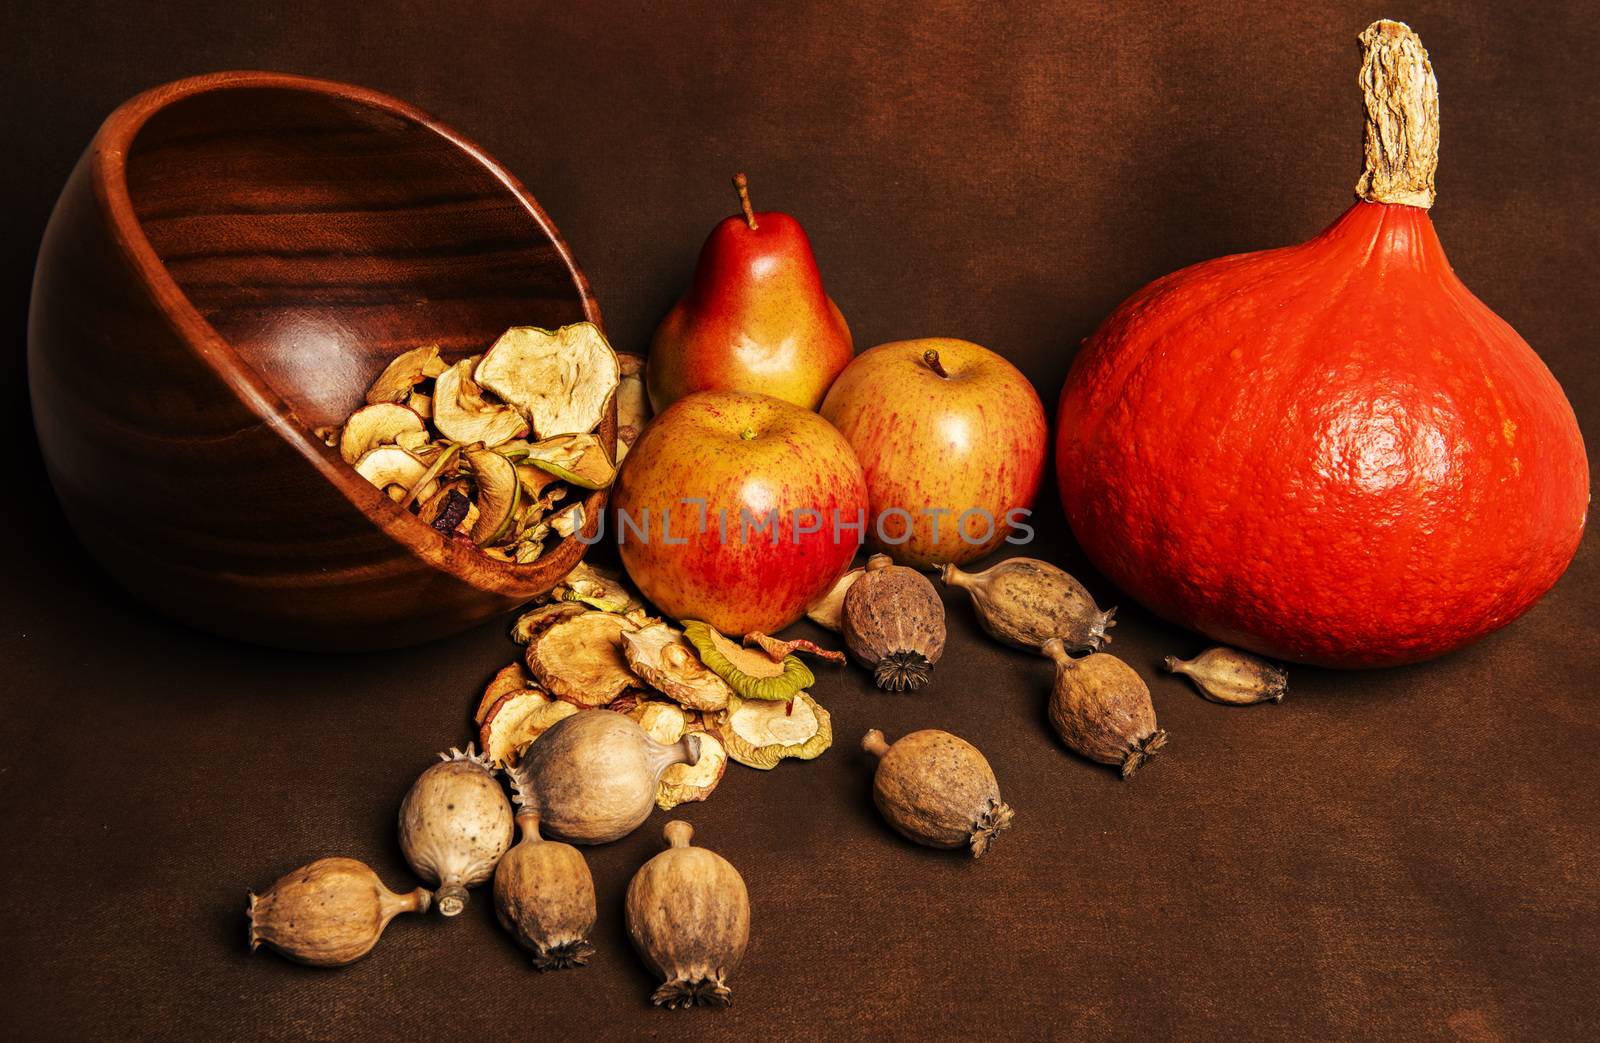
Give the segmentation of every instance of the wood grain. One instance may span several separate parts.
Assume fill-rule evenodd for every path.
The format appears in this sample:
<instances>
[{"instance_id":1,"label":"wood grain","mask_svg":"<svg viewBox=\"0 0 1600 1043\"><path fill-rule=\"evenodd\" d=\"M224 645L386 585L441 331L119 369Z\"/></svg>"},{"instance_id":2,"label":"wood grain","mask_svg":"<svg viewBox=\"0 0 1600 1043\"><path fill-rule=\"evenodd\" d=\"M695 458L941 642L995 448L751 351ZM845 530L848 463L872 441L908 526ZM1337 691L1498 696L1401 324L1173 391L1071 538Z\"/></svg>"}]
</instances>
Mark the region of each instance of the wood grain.
<instances>
[{"instance_id":1,"label":"wood grain","mask_svg":"<svg viewBox=\"0 0 1600 1043\"><path fill-rule=\"evenodd\" d=\"M139 95L108 118L71 175L49 223L37 265L29 330L29 376L36 426L52 482L85 547L126 587L153 605L205 629L276 646L333 649L395 647L459 631L546 591L582 557L583 545L571 538L530 566L497 563L461 541L446 539L391 503L310 433L315 426L337 424L360 403L366 386L392 355L420 343L439 342L450 359L481 351L511 324L553 326L601 316L586 281L550 220L514 178L460 136L396 100L348 85L276 74L228 73L185 80ZM603 491L587 500L591 529L606 501ZM614 438L614 412L602 424L602 438Z\"/></svg>"}]
</instances>

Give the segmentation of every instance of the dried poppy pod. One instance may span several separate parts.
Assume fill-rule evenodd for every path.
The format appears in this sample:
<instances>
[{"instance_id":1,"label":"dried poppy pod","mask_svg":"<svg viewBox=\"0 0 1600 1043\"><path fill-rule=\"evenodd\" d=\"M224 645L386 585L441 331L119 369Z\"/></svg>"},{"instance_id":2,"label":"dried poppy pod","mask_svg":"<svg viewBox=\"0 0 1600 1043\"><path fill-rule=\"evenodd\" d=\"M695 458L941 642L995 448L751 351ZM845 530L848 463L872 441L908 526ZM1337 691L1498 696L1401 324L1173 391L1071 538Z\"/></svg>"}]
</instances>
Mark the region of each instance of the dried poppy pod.
<instances>
[{"instance_id":1,"label":"dried poppy pod","mask_svg":"<svg viewBox=\"0 0 1600 1043\"><path fill-rule=\"evenodd\" d=\"M1268 701L1281 702L1286 694L1287 675L1284 670L1263 659L1232 648L1218 646L1206 650L1191 661L1183 661L1174 656L1166 656L1163 666L1168 672L1187 675L1203 696L1212 701L1232 705L1245 705Z\"/></svg>"},{"instance_id":2,"label":"dried poppy pod","mask_svg":"<svg viewBox=\"0 0 1600 1043\"><path fill-rule=\"evenodd\" d=\"M516 821L522 835L518 843L501 859L494 873L494 897L498 921L532 955L533 965L541 971L583 966L594 951L589 939L597 917L593 879L581 852L567 844L540 837L538 811L526 806L517 813Z\"/></svg>"},{"instance_id":3,"label":"dried poppy pod","mask_svg":"<svg viewBox=\"0 0 1600 1043\"><path fill-rule=\"evenodd\" d=\"M1096 651L1112 640L1106 631L1114 625L1115 607L1102 612L1084 586L1070 574L1048 562L1030 558L1011 558L979 573L968 573L950 564L942 565L941 578L944 585L965 590L971 597L980 625L996 641L1037 652L1048 639L1058 636L1070 651Z\"/></svg>"},{"instance_id":4,"label":"dried poppy pod","mask_svg":"<svg viewBox=\"0 0 1600 1043\"><path fill-rule=\"evenodd\" d=\"M509 774L520 804L539 808L544 831L559 839L582 844L606 843L627 835L644 822L655 805L661 776L672 764L697 764L700 754L700 737L691 731L672 744L657 743L631 718L610 710L585 710L558 722L535 740Z\"/></svg>"},{"instance_id":5,"label":"dried poppy pod","mask_svg":"<svg viewBox=\"0 0 1600 1043\"><path fill-rule=\"evenodd\" d=\"M457 916L468 902L468 888L487 882L514 836L511 806L488 762L477 755L470 743L466 753L453 749L420 776L406 796L399 813L399 840L407 861L419 876L438 885L437 898L441 915Z\"/></svg>"},{"instance_id":6,"label":"dried poppy pod","mask_svg":"<svg viewBox=\"0 0 1600 1043\"><path fill-rule=\"evenodd\" d=\"M391 919L404 912L425 913L430 905L429 892L420 888L404 896L388 890L371 867L351 858L334 857L317 860L280 878L264 894L249 894L250 944L251 952L264 943L294 961L314 966L342 966L360 959L373 948Z\"/></svg>"},{"instance_id":7,"label":"dried poppy pod","mask_svg":"<svg viewBox=\"0 0 1600 1043\"><path fill-rule=\"evenodd\" d=\"M750 919L748 893L741 875L725 858L706 849L690 846L694 828L682 819L667 823L663 835L669 847L641 866L628 887L625 902L627 928L640 957L664 979L652 995L652 1003L672 1009L696 1005L730 1006L731 990L725 981L742 959L748 943Z\"/></svg>"},{"instance_id":8,"label":"dried poppy pod","mask_svg":"<svg viewBox=\"0 0 1600 1043\"><path fill-rule=\"evenodd\" d=\"M1047 713L1053 726L1065 744L1091 760L1120 767L1122 778L1129 778L1167 743L1167 733L1158 727L1149 690L1137 673L1123 661L1106 653L1094 653L1075 660L1067 654L1060 638L1051 638L1041 650L1056 663L1056 673Z\"/></svg>"},{"instance_id":9,"label":"dried poppy pod","mask_svg":"<svg viewBox=\"0 0 1600 1043\"><path fill-rule=\"evenodd\" d=\"M942 654L945 640L944 606L931 581L910 567L895 565L887 554L874 554L867 562L864 573L850 586L843 601L842 631L852 655L874 671L874 680L879 688L892 691L916 690L928 682L932 668Z\"/></svg>"},{"instance_id":10,"label":"dried poppy pod","mask_svg":"<svg viewBox=\"0 0 1600 1043\"><path fill-rule=\"evenodd\" d=\"M973 745L950 733L932 729L912 732L890 746L881 730L871 729L863 736L862 748L879 759L873 784L874 800L881 814L897 832L917 843L936 848L969 847L975 859L986 853L996 836L1010 826L1015 813L1001 800L998 784L989 763Z\"/></svg>"}]
</instances>

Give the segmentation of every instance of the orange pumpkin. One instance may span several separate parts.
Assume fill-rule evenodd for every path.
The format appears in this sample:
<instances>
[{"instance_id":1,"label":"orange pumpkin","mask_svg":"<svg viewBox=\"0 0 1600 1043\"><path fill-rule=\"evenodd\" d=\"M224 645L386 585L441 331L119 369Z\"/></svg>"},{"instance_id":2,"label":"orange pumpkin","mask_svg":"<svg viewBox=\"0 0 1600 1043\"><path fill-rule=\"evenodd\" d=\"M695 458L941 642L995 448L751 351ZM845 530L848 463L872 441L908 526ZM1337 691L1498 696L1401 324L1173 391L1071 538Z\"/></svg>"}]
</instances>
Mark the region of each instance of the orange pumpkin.
<instances>
[{"instance_id":1,"label":"orange pumpkin","mask_svg":"<svg viewBox=\"0 0 1600 1043\"><path fill-rule=\"evenodd\" d=\"M1429 218L1438 145L1437 92L1427 53L1407 26L1379 21L1363 33L1367 163L1355 204L1321 235L1299 246L1221 258L1174 273L1143 289L1110 316L1077 357L1059 399L1057 473L1067 516L1084 551L1109 578L1151 610L1225 642L1284 659L1334 666L1378 666L1426 659L1465 645L1518 617L1556 582L1576 552L1588 512L1588 464L1575 416L1553 375L1517 333L1470 292L1452 271Z\"/></svg>"}]
</instances>

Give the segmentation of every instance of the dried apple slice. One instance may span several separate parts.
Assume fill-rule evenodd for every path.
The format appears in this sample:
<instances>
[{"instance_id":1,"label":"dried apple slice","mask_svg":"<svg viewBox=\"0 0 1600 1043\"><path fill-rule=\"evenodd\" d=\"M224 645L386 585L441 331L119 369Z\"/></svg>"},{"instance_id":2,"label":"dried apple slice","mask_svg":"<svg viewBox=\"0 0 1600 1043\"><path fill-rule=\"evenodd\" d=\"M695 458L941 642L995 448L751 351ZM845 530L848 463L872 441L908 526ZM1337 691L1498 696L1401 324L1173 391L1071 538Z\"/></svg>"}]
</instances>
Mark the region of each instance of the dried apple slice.
<instances>
[{"instance_id":1,"label":"dried apple slice","mask_svg":"<svg viewBox=\"0 0 1600 1043\"><path fill-rule=\"evenodd\" d=\"M549 516L548 522L551 528L555 533L563 538L569 537L580 530L584 524L585 514L583 503L576 503Z\"/></svg>"},{"instance_id":2,"label":"dried apple slice","mask_svg":"<svg viewBox=\"0 0 1600 1043\"><path fill-rule=\"evenodd\" d=\"M746 699L784 701L814 683L814 675L799 659L791 655L776 663L761 651L743 648L721 634L704 622L688 620L683 622L684 636L698 653L704 665L723 679L739 695Z\"/></svg>"},{"instance_id":3,"label":"dried apple slice","mask_svg":"<svg viewBox=\"0 0 1600 1043\"><path fill-rule=\"evenodd\" d=\"M611 711L627 715L633 712L640 702L647 701L640 689L629 689L608 703L605 708Z\"/></svg>"},{"instance_id":4,"label":"dried apple slice","mask_svg":"<svg viewBox=\"0 0 1600 1043\"><path fill-rule=\"evenodd\" d=\"M644 699L636 702L632 708L626 711L626 715L634 719L653 740L663 745L671 745L681 739L689 724L689 717L679 705L655 699Z\"/></svg>"},{"instance_id":5,"label":"dried apple slice","mask_svg":"<svg viewBox=\"0 0 1600 1043\"><path fill-rule=\"evenodd\" d=\"M649 685L686 707L703 711L720 711L728 706L734 691L724 680L704 665L679 631L660 621L622 635L623 652L630 668Z\"/></svg>"},{"instance_id":6,"label":"dried apple slice","mask_svg":"<svg viewBox=\"0 0 1600 1043\"><path fill-rule=\"evenodd\" d=\"M608 488L615 478L616 468L597 436L588 433L573 435L560 435L542 440L530 446L525 462L573 484L589 490Z\"/></svg>"},{"instance_id":7,"label":"dried apple slice","mask_svg":"<svg viewBox=\"0 0 1600 1043\"><path fill-rule=\"evenodd\" d=\"M433 445L431 434L426 429L419 431L405 431L396 436L393 443L415 454L419 454L426 450Z\"/></svg>"},{"instance_id":8,"label":"dried apple slice","mask_svg":"<svg viewBox=\"0 0 1600 1043\"><path fill-rule=\"evenodd\" d=\"M744 636L743 644L747 648L758 648L775 662L781 662L786 656L802 652L836 664L843 664L848 661L844 652L825 648L808 639L781 639L759 632L753 632Z\"/></svg>"},{"instance_id":9,"label":"dried apple slice","mask_svg":"<svg viewBox=\"0 0 1600 1043\"><path fill-rule=\"evenodd\" d=\"M528 426L521 414L507 405L486 401L471 374L475 359L464 359L448 369L436 379L432 400L433 424L444 437L463 444L480 443L491 448L528 433Z\"/></svg>"},{"instance_id":10,"label":"dried apple slice","mask_svg":"<svg viewBox=\"0 0 1600 1043\"><path fill-rule=\"evenodd\" d=\"M561 480L554 474L546 470L527 463L517 462L515 466L519 480L522 484L524 494L531 499L539 499L548 488Z\"/></svg>"},{"instance_id":11,"label":"dried apple slice","mask_svg":"<svg viewBox=\"0 0 1600 1043\"><path fill-rule=\"evenodd\" d=\"M511 548L512 558L519 564L528 564L538 559L543 553L549 533L548 527L541 524L532 529Z\"/></svg>"},{"instance_id":12,"label":"dried apple slice","mask_svg":"<svg viewBox=\"0 0 1600 1043\"><path fill-rule=\"evenodd\" d=\"M521 614L515 622L510 635L517 643L525 645L536 635L546 628L571 617L583 614L589 610L581 604L570 602L555 602L536 607Z\"/></svg>"},{"instance_id":13,"label":"dried apple slice","mask_svg":"<svg viewBox=\"0 0 1600 1043\"><path fill-rule=\"evenodd\" d=\"M410 453L396 446L380 446L365 453L355 463L355 469L366 480L380 489L400 488L402 499L414 489L427 473L428 465ZM424 496L431 496L434 490L424 487L420 493Z\"/></svg>"},{"instance_id":14,"label":"dried apple slice","mask_svg":"<svg viewBox=\"0 0 1600 1043\"><path fill-rule=\"evenodd\" d=\"M350 415L340 433L338 450L346 463L353 464L370 451L382 445L395 444L402 435L419 433L426 437L426 426L422 417L406 406L393 403L380 403L362 407Z\"/></svg>"},{"instance_id":15,"label":"dried apple slice","mask_svg":"<svg viewBox=\"0 0 1600 1043\"><path fill-rule=\"evenodd\" d=\"M773 768L782 758L811 759L817 757L832 744L831 716L806 693L800 691L788 702L747 701L735 698L726 715L720 733L729 756L741 764L764 770Z\"/></svg>"},{"instance_id":16,"label":"dried apple slice","mask_svg":"<svg viewBox=\"0 0 1600 1043\"><path fill-rule=\"evenodd\" d=\"M550 531L549 526L540 520L544 511L539 504L525 505L507 537L500 542L500 546L494 549L503 553L508 560L523 564L536 560L543 552L544 546Z\"/></svg>"},{"instance_id":17,"label":"dried apple slice","mask_svg":"<svg viewBox=\"0 0 1600 1043\"><path fill-rule=\"evenodd\" d=\"M628 667L621 651L621 634L634 626L621 616L612 613L588 611L547 627L530 638L524 658L531 673L552 695L586 708L605 706L628 688L641 686L642 682Z\"/></svg>"},{"instance_id":18,"label":"dried apple slice","mask_svg":"<svg viewBox=\"0 0 1600 1043\"><path fill-rule=\"evenodd\" d=\"M819 625L836 632L842 632L842 609L845 596L852 585L864 572L864 568L858 567L845 572L822 598L806 610L806 618Z\"/></svg>"},{"instance_id":19,"label":"dried apple slice","mask_svg":"<svg viewBox=\"0 0 1600 1043\"><path fill-rule=\"evenodd\" d=\"M539 439L592 432L598 427L607 404L621 378L617 356L594 323L580 322L552 331L531 327L514 327L506 331L485 354L472 375L478 384L499 396L527 419Z\"/></svg>"},{"instance_id":20,"label":"dried apple slice","mask_svg":"<svg viewBox=\"0 0 1600 1043\"><path fill-rule=\"evenodd\" d=\"M559 721L578 712L580 708L568 702L553 700L537 689L525 689L503 695L486 715L479 736L484 755L496 766L515 766L528 747L546 730Z\"/></svg>"},{"instance_id":21,"label":"dried apple slice","mask_svg":"<svg viewBox=\"0 0 1600 1043\"><path fill-rule=\"evenodd\" d=\"M552 596L564 601L576 601L606 612L626 613L643 606L623 582L619 573L590 565L581 560L553 589Z\"/></svg>"},{"instance_id":22,"label":"dried apple slice","mask_svg":"<svg viewBox=\"0 0 1600 1043\"><path fill-rule=\"evenodd\" d=\"M619 464L638 437L652 414L645 385L646 359L636 354L618 352L617 356L619 363L620 379L616 395L617 425L617 439L616 460Z\"/></svg>"},{"instance_id":23,"label":"dried apple slice","mask_svg":"<svg viewBox=\"0 0 1600 1043\"><path fill-rule=\"evenodd\" d=\"M406 399L406 405L424 419L432 418L432 396L413 391Z\"/></svg>"},{"instance_id":24,"label":"dried apple slice","mask_svg":"<svg viewBox=\"0 0 1600 1043\"><path fill-rule=\"evenodd\" d=\"M532 443L525 438L520 437L508 440L499 444L494 447L496 451L504 455L514 463L519 463L525 460L531 448Z\"/></svg>"},{"instance_id":25,"label":"dried apple slice","mask_svg":"<svg viewBox=\"0 0 1600 1043\"><path fill-rule=\"evenodd\" d=\"M438 378L448 366L441 358L439 346L434 344L419 347L403 353L392 360L369 387L365 398L369 404L402 402L410 396L415 386L425 380Z\"/></svg>"},{"instance_id":26,"label":"dried apple slice","mask_svg":"<svg viewBox=\"0 0 1600 1043\"><path fill-rule=\"evenodd\" d=\"M460 450L459 445L449 444L441 448L431 447L433 454L424 475L408 490L408 496L401 501L403 506L409 507L412 502L421 498L422 490L439 488L437 479L456 463ZM430 458L415 453L425 460Z\"/></svg>"},{"instance_id":27,"label":"dried apple slice","mask_svg":"<svg viewBox=\"0 0 1600 1043\"><path fill-rule=\"evenodd\" d=\"M671 765L662 774L658 782L656 802L659 808L668 811L682 803L706 800L719 784L726 770L729 754L723 743L715 733L695 727L699 740L699 757L694 765L680 764Z\"/></svg>"},{"instance_id":28,"label":"dried apple slice","mask_svg":"<svg viewBox=\"0 0 1600 1043\"><path fill-rule=\"evenodd\" d=\"M515 520L520 496L520 484L517 479L514 466L502 456L487 449L475 446L466 450L465 457L473 472L477 485L476 505L480 515L469 536L480 546L493 544L503 537Z\"/></svg>"},{"instance_id":29,"label":"dried apple slice","mask_svg":"<svg viewBox=\"0 0 1600 1043\"><path fill-rule=\"evenodd\" d=\"M474 723L482 725L490 710L499 699L509 693L526 689L533 685L522 663L516 661L497 672L486 687L474 716Z\"/></svg>"}]
</instances>

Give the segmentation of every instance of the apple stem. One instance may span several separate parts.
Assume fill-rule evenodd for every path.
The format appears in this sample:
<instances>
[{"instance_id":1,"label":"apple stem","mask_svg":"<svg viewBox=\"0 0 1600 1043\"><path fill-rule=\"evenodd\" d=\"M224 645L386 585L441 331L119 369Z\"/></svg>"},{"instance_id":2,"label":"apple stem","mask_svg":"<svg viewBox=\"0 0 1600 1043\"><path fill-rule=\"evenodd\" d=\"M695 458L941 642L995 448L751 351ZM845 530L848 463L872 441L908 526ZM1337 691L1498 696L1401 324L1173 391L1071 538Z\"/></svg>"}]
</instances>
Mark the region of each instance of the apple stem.
<instances>
[{"instance_id":1,"label":"apple stem","mask_svg":"<svg viewBox=\"0 0 1600 1043\"><path fill-rule=\"evenodd\" d=\"M923 355L923 360L928 367L940 377L948 379L949 375L943 366L938 351L933 349L927 349Z\"/></svg>"},{"instance_id":2,"label":"apple stem","mask_svg":"<svg viewBox=\"0 0 1600 1043\"><path fill-rule=\"evenodd\" d=\"M749 195L748 186L748 178L744 172L734 174L733 181L738 193L744 217L751 230L756 230L758 226Z\"/></svg>"},{"instance_id":3,"label":"apple stem","mask_svg":"<svg viewBox=\"0 0 1600 1043\"><path fill-rule=\"evenodd\" d=\"M757 436L757 432L751 428L747 428L742 430L739 437L743 440L754 440Z\"/></svg>"}]
</instances>

